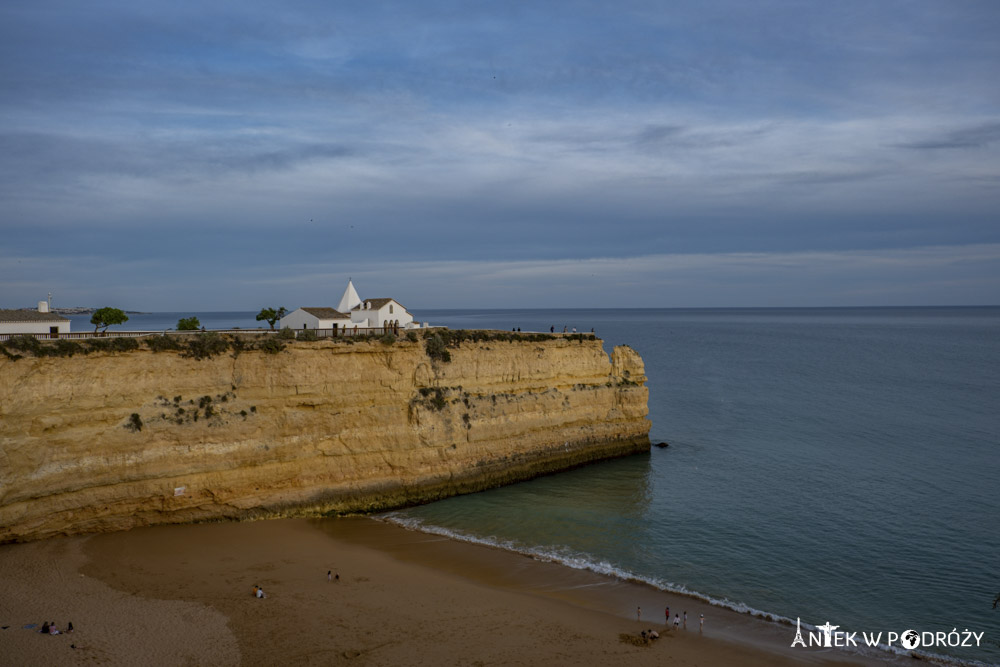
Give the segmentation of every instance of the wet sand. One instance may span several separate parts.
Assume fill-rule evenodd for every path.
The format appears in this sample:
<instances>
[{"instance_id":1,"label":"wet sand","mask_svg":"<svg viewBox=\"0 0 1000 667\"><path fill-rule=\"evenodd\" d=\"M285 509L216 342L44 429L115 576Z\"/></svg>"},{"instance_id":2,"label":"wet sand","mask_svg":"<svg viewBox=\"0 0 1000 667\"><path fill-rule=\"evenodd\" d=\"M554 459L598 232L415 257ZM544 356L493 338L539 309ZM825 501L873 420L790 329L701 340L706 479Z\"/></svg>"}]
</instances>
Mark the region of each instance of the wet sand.
<instances>
[{"instance_id":1,"label":"wet sand","mask_svg":"<svg viewBox=\"0 0 1000 667\"><path fill-rule=\"evenodd\" d=\"M37 665L567 665L709 665L878 664L850 654L787 648L794 630L628 582L623 582L498 550L409 531L367 518L319 520L298 519L158 527L0 547L0 627L0 664ZM62 629L72 620L76 629L71 635L45 636L22 626L52 620ZM687 630L664 630L664 606L689 615ZM621 640L651 627L663 636L646 647ZM250 592L257 583L269 597L257 600ZM706 614L705 633L699 633L697 618ZM340 575L340 581L327 582L328 569ZM642 621L636 620L636 606L642 607Z\"/></svg>"}]
</instances>

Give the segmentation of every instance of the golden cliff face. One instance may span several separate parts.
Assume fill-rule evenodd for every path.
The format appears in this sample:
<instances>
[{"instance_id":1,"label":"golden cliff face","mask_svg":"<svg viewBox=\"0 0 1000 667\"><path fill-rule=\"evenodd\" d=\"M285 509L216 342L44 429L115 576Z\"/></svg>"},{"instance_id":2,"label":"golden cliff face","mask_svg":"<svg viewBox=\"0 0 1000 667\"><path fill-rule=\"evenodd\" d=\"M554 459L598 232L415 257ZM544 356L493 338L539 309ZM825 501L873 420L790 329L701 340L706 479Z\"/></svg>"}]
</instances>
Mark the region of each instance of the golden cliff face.
<instances>
[{"instance_id":1,"label":"golden cliff face","mask_svg":"<svg viewBox=\"0 0 1000 667\"><path fill-rule=\"evenodd\" d=\"M645 378L642 358L628 347L615 347L610 362L599 341L552 340L539 342L466 342L451 351L451 362L431 361L422 342L378 343L297 342L278 354L252 351L197 360L169 352L96 353L62 358L0 359L0 542L34 539L56 534L116 530L157 523L286 515L295 513L373 511L479 490L605 458L649 449Z\"/></svg>"}]
</instances>

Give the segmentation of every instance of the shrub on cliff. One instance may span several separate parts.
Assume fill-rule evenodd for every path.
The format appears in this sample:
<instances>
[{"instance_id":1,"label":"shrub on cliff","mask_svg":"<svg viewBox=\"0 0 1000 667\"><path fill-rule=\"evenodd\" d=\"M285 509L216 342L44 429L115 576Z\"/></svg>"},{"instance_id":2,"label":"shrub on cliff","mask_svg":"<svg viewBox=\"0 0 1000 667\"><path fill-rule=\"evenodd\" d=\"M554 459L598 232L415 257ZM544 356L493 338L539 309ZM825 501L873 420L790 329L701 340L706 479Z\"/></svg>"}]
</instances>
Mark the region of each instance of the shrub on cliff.
<instances>
[{"instance_id":1,"label":"shrub on cliff","mask_svg":"<svg viewBox=\"0 0 1000 667\"><path fill-rule=\"evenodd\" d=\"M298 332L295 338L300 341L304 341L308 342L317 341L318 337L315 330L311 329L305 329Z\"/></svg>"},{"instance_id":2,"label":"shrub on cliff","mask_svg":"<svg viewBox=\"0 0 1000 667\"><path fill-rule=\"evenodd\" d=\"M444 397L442 390L438 388L439 389L435 389L434 397L430 399L430 405L435 409L439 411L444 409L447 405L447 401Z\"/></svg>"},{"instance_id":3,"label":"shrub on cliff","mask_svg":"<svg viewBox=\"0 0 1000 667\"><path fill-rule=\"evenodd\" d=\"M127 429L134 432L138 432L142 430L143 424L140 415L137 413L132 413L128 422L124 425Z\"/></svg>"},{"instance_id":4,"label":"shrub on cliff","mask_svg":"<svg viewBox=\"0 0 1000 667\"><path fill-rule=\"evenodd\" d=\"M296 336L295 332L290 328L286 326L279 331L277 335L278 338L284 340L294 340Z\"/></svg>"},{"instance_id":5,"label":"shrub on cliff","mask_svg":"<svg viewBox=\"0 0 1000 667\"><path fill-rule=\"evenodd\" d=\"M6 344L9 348L22 352L28 352L35 356L45 356L40 342L35 337L28 335L19 335L9 339Z\"/></svg>"},{"instance_id":6,"label":"shrub on cliff","mask_svg":"<svg viewBox=\"0 0 1000 667\"><path fill-rule=\"evenodd\" d=\"M393 345L396 341L396 337L392 332L388 332L379 338L380 342L385 345Z\"/></svg>"},{"instance_id":7,"label":"shrub on cliff","mask_svg":"<svg viewBox=\"0 0 1000 667\"><path fill-rule=\"evenodd\" d=\"M145 339L145 342L149 349L155 352L168 351L178 351L184 349L184 346L174 337L166 335L155 335Z\"/></svg>"},{"instance_id":8,"label":"shrub on cliff","mask_svg":"<svg viewBox=\"0 0 1000 667\"><path fill-rule=\"evenodd\" d=\"M230 340L230 346L232 350L232 357L234 358L238 357L241 352L252 348L252 344L248 344L245 340L238 335L233 335Z\"/></svg>"},{"instance_id":9,"label":"shrub on cliff","mask_svg":"<svg viewBox=\"0 0 1000 667\"><path fill-rule=\"evenodd\" d=\"M87 339L85 343L89 351L126 352L138 349L140 343L134 338L104 338L100 339Z\"/></svg>"},{"instance_id":10,"label":"shrub on cliff","mask_svg":"<svg viewBox=\"0 0 1000 667\"><path fill-rule=\"evenodd\" d=\"M181 354L183 356L199 360L216 356L225 352L229 349L229 345L228 341L218 334L213 332L193 336L187 343L187 350Z\"/></svg>"},{"instance_id":11,"label":"shrub on cliff","mask_svg":"<svg viewBox=\"0 0 1000 667\"><path fill-rule=\"evenodd\" d=\"M258 343L258 349L270 354L276 354L284 350L285 346L282 341L277 339L279 337L267 337Z\"/></svg>"},{"instance_id":12,"label":"shrub on cliff","mask_svg":"<svg viewBox=\"0 0 1000 667\"><path fill-rule=\"evenodd\" d=\"M2 344L0 344L0 353L4 354L6 357L12 361L16 361L19 359L23 358L22 355L12 353Z\"/></svg>"},{"instance_id":13,"label":"shrub on cliff","mask_svg":"<svg viewBox=\"0 0 1000 667\"><path fill-rule=\"evenodd\" d=\"M436 333L425 340L425 350L427 355L433 360L444 362L450 362L451 358L450 352L446 349L446 344L441 335Z\"/></svg>"},{"instance_id":14,"label":"shrub on cliff","mask_svg":"<svg viewBox=\"0 0 1000 667\"><path fill-rule=\"evenodd\" d=\"M67 357L78 353L85 354L89 351L78 343L69 340L61 339L51 344L43 344L31 335L23 335L14 337L7 341L7 345L16 350L29 353L37 357ZM1 345L4 354L13 360L20 359L22 355L14 355Z\"/></svg>"},{"instance_id":15,"label":"shrub on cliff","mask_svg":"<svg viewBox=\"0 0 1000 667\"><path fill-rule=\"evenodd\" d=\"M72 357L74 354L79 353L85 354L86 350L78 343L70 340L60 339L51 347L49 353L53 356L65 356Z\"/></svg>"}]
</instances>

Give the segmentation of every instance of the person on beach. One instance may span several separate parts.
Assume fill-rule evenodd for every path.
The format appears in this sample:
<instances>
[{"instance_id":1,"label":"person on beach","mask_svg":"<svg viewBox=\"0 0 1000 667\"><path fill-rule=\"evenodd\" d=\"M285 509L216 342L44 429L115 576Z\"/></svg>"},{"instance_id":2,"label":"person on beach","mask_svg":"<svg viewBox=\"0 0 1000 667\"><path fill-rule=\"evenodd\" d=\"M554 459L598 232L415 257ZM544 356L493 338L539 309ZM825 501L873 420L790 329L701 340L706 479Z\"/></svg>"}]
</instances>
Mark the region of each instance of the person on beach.
<instances>
[{"instance_id":1,"label":"person on beach","mask_svg":"<svg viewBox=\"0 0 1000 667\"><path fill-rule=\"evenodd\" d=\"M674 620L673 623L675 631L679 627L680 623L680 619L679 614L675 614Z\"/></svg>"},{"instance_id":2,"label":"person on beach","mask_svg":"<svg viewBox=\"0 0 1000 667\"><path fill-rule=\"evenodd\" d=\"M327 577L328 582L331 582L332 580L332 571L330 570L328 570Z\"/></svg>"},{"instance_id":3,"label":"person on beach","mask_svg":"<svg viewBox=\"0 0 1000 667\"><path fill-rule=\"evenodd\" d=\"M49 624L48 622L44 622L42 627L40 631L41 634L49 634Z\"/></svg>"},{"instance_id":4,"label":"person on beach","mask_svg":"<svg viewBox=\"0 0 1000 667\"><path fill-rule=\"evenodd\" d=\"M686 631L687 617L687 613L685 610L683 613L683 627Z\"/></svg>"},{"instance_id":5,"label":"person on beach","mask_svg":"<svg viewBox=\"0 0 1000 667\"><path fill-rule=\"evenodd\" d=\"M637 606L637 620L641 622L641 607L639 606Z\"/></svg>"},{"instance_id":6,"label":"person on beach","mask_svg":"<svg viewBox=\"0 0 1000 667\"><path fill-rule=\"evenodd\" d=\"M704 614L700 614L699 625L699 633L703 633L704 618Z\"/></svg>"},{"instance_id":7,"label":"person on beach","mask_svg":"<svg viewBox=\"0 0 1000 667\"><path fill-rule=\"evenodd\" d=\"M666 624L669 625L670 620L670 616L669 612L670 610L669 606L666 606L665 610L665 614Z\"/></svg>"},{"instance_id":8,"label":"person on beach","mask_svg":"<svg viewBox=\"0 0 1000 667\"><path fill-rule=\"evenodd\" d=\"M266 595L261 587L257 587L256 593L256 597L260 599L266 598Z\"/></svg>"},{"instance_id":9,"label":"person on beach","mask_svg":"<svg viewBox=\"0 0 1000 667\"><path fill-rule=\"evenodd\" d=\"M255 584L252 590L252 595L255 597L259 597L258 593L259 591L259 586Z\"/></svg>"},{"instance_id":10,"label":"person on beach","mask_svg":"<svg viewBox=\"0 0 1000 667\"><path fill-rule=\"evenodd\" d=\"M66 632L68 633L72 633L74 630L73 624L71 620L68 624L68 626Z\"/></svg>"}]
</instances>

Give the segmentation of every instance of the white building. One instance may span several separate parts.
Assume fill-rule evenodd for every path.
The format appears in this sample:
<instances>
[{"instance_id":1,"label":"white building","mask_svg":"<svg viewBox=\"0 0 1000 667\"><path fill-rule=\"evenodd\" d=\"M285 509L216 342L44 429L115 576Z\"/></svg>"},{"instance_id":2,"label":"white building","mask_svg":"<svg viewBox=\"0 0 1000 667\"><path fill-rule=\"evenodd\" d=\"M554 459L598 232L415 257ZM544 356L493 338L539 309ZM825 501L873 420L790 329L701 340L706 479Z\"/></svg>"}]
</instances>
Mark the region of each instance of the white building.
<instances>
[{"instance_id":1,"label":"white building","mask_svg":"<svg viewBox=\"0 0 1000 667\"><path fill-rule=\"evenodd\" d=\"M364 300L353 308L350 313L352 324L361 327L376 328L380 327L385 328L402 329L415 328L413 316L400 304L393 298L377 298Z\"/></svg>"},{"instance_id":2,"label":"white building","mask_svg":"<svg viewBox=\"0 0 1000 667\"><path fill-rule=\"evenodd\" d=\"M332 308L326 307L302 307L283 317L280 321L280 328L286 327L297 330L304 329L329 329L336 330L346 327L351 324L351 316Z\"/></svg>"},{"instance_id":3,"label":"white building","mask_svg":"<svg viewBox=\"0 0 1000 667\"><path fill-rule=\"evenodd\" d=\"M421 326L399 302L391 298L361 299L350 280L336 309L323 307L311 308L299 308L280 320L280 328L303 329L390 329L395 330L417 328Z\"/></svg>"},{"instance_id":4,"label":"white building","mask_svg":"<svg viewBox=\"0 0 1000 667\"><path fill-rule=\"evenodd\" d=\"M37 310L8 310L0 309L0 335L45 334L56 338L60 334L70 334L71 321L67 318L50 312L47 301L39 301Z\"/></svg>"}]
</instances>

